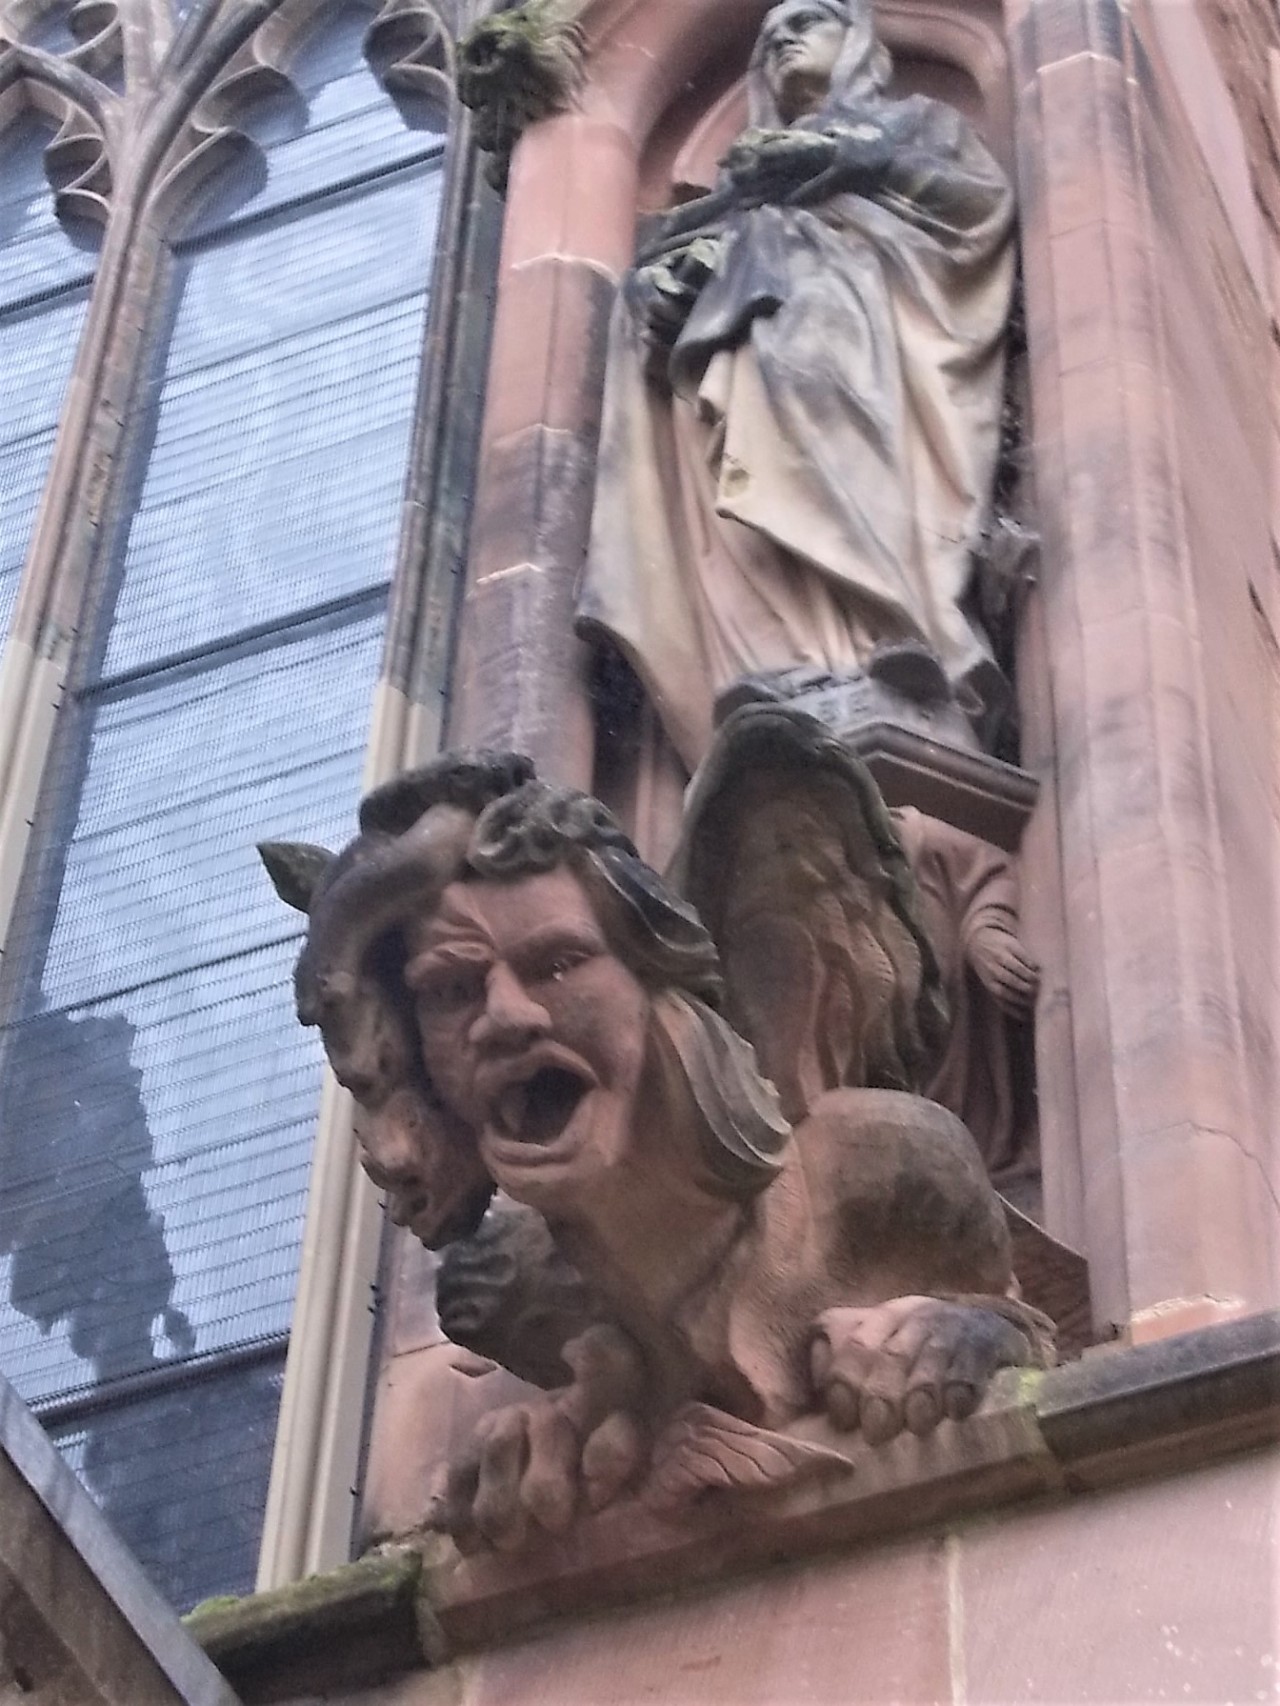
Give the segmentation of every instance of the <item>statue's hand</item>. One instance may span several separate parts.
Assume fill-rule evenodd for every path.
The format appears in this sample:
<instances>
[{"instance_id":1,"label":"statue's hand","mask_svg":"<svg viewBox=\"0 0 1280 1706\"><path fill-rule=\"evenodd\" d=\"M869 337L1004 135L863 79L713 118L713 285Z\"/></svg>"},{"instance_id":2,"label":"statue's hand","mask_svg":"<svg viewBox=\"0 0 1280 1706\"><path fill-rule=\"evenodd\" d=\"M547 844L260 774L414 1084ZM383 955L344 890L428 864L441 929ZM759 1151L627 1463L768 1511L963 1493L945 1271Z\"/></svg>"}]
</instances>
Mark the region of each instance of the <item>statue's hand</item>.
<instances>
[{"instance_id":1,"label":"statue's hand","mask_svg":"<svg viewBox=\"0 0 1280 1706\"><path fill-rule=\"evenodd\" d=\"M573 1384L559 1391L482 1416L468 1451L449 1467L427 1522L431 1528L450 1534L463 1552L490 1549L517 1551L537 1533L563 1534L582 1510L600 1511L636 1480L649 1461L650 1439L639 1414L644 1368L635 1344L616 1328L598 1324L564 1347L563 1356L575 1374Z\"/></svg>"},{"instance_id":2,"label":"statue's hand","mask_svg":"<svg viewBox=\"0 0 1280 1706\"><path fill-rule=\"evenodd\" d=\"M796 203L816 203L843 192L871 196L883 187L894 157L895 146L888 130L881 122L871 118L854 123L834 126L823 134L830 147L830 156L819 173L798 183L788 199Z\"/></svg>"},{"instance_id":3,"label":"statue's hand","mask_svg":"<svg viewBox=\"0 0 1280 1706\"><path fill-rule=\"evenodd\" d=\"M829 170L837 161L839 150L837 140L826 134L798 129L785 129L775 131L749 130L740 137L720 163L742 201L758 203L784 201Z\"/></svg>"},{"instance_id":4,"label":"statue's hand","mask_svg":"<svg viewBox=\"0 0 1280 1706\"><path fill-rule=\"evenodd\" d=\"M1026 1019L1033 1009L1040 981L1040 967L1012 932L997 923L991 923L977 928L969 940L967 952L970 963L981 982L1005 1012L1015 1019Z\"/></svg>"},{"instance_id":5,"label":"statue's hand","mask_svg":"<svg viewBox=\"0 0 1280 1706\"><path fill-rule=\"evenodd\" d=\"M990 1308L975 1302L951 1302L925 1296L907 1296L866 1308L842 1307L828 1310L818 1318L811 1342L811 1367L816 1393L833 1425L842 1432L860 1428L869 1445L885 1443L906 1428L918 1435L928 1434L945 1418L963 1420L975 1411L993 1374L1000 1368L1044 1363L1047 1322L1023 1306L992 1298ZM1026 1329L1016 1323L1019 1316L1027 1318Z\"/></svg>"},{"instance_id":6,"label":"statue's hand","mask_svg":"<svg viewBox=\"0 0 1280 1706\"><path fill-rule=\"evenodd\" d=\"M714 270L719 258L720 247L714 238L704 237L696 239L660 259L635 268L628 276L625 286L627 300L634 318L652 347L668 351L676 342L701 289Z\"/></svg>"}]
</instances>

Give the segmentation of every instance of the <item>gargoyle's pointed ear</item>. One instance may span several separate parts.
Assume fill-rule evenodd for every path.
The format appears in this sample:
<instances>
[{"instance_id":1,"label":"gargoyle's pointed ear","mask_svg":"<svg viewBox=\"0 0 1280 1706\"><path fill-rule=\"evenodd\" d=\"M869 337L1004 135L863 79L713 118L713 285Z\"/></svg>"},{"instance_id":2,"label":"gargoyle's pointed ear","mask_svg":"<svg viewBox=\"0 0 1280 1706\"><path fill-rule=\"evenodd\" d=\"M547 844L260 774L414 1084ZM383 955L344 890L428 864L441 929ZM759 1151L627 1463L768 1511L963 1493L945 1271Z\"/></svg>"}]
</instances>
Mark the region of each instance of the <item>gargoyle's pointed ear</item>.
<instances>
[{"instance_id":1,"label":"gargoyle's pointed ear","mask_svg":"<svg viewBox=\"0 0 1280 1706\"><path fill-rule=\"evenodd\" d=\"M337 856L326 849L314 844L283 842L264 842L258 844L258 851L268 874L279 896L286 904L303 913L308 913L318 884Z\"/></svg>"}]
</instances>

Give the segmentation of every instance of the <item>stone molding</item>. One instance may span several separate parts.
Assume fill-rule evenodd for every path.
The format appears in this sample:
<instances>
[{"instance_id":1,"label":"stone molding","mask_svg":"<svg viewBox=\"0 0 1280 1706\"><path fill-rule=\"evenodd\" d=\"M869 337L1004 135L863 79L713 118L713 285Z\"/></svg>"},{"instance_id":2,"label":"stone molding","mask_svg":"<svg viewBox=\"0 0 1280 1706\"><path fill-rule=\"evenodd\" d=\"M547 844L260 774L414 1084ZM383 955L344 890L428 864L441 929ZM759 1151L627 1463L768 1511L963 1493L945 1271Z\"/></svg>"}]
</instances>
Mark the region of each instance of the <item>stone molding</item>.
<instances>
[{"instance_id":1,"label":"stone molding","mask_svg":"<svg viewBox=\"0 0 1280 1706\"><path fill-rule=\"evenodd\" d=\"M803 1488L762 1508L754 1525L721 1529L710 1516L699 1533L638 1524L624 1513L603 1513L572 1541L530 1559L461 1559L433 1537L422 1548L390 1548L296 1590L197 1607L186 1623L250 1705L340 1686L366 1686L494 1646L565 1616L583 1615L837 1550L844 1552L1002 1506L1067 1499L1151 1476L1169 1475L1280 1439L1280 1312L1270 1312L1137 1347L1102 1351L1062 1369L1005 1376L978 1417L940 1432L930 1443L906 1436L889 1449L859 1458L852 1478L821 1488Z\"/></svg>"},{"instance_id":2,"label":"stone molding","mask_svg":"<svg viewBox=\"0 0 1280 1706\"><path fill-rule=\"evenodd\" d=\"M1224 822L1225 730L1212 730L1206 632L1211 615L1192 555L1191 469L1179 437L1180 384L1173 344L1187 305L1188 244L1171 230L1172 204L1204 171L1156 54L1117 0L1022 0L1008 10L1016 111L1035 483L1043 543L1040 585L1024 636L1023 669L1024 764L1042 777L1041 806L1023 850L1044 982L1037 1036L1046 1198L1052 1231L1087 1252L1097 1316L1140 1339L1258 1308L1275 1300L1275 1200L1266 1187L1265 1104L1248 1097L1268 1021L1257 1014L1251 1043L1243 1005ZM1205 196L1194 204L1214 230L1196 232L1218 259L1214 288L1234 306L1246 271L1219 209ZM1242 536L1219 545L1222 572L1247 552L1265 563L1267 540ZM1177 154L1179 190L1158 188L1165 157ZM1247 406L1224 378L1224 417ZM1205 316L1220 309L1201 297L1193 307Z\"/></svg>"}]
</instances>

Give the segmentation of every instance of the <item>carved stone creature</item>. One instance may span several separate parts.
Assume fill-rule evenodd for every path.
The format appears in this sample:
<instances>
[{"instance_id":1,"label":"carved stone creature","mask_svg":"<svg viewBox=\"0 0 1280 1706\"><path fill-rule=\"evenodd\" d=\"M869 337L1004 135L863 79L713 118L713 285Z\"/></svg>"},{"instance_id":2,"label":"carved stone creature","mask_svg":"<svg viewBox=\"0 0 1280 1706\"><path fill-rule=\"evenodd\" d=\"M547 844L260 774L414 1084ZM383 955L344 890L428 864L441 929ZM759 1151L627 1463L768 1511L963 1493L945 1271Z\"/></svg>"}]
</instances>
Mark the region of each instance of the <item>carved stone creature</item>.
<instances>
[{"instance_id":1,"label":"carved stone creature","mask_svg":"<svg viewBox=\"0 0 1280 1706\"><path fill-rule=\"evenodd\" d=\"M871 778L816 722L781 708L748 706L729 720L694 799L679 865L715 931L647 866L597 801L539 783L510 755L447 758L381 789L364 804L361 836L319 878L297 981L301 1017L319 1025L336 1072L370 1113L360 1131L368 1169L402 1220L430 1245L474 1231L493 1187L542 1216L557 1257L585 1282L576 1294L530 1244L501 1237L443 1285L445 1318L458 1322L504 1252L526 1262L528 1313L545 1303L537 1374L569 1379L536 1400L486 1417L469 1458L453 1466L435 1520L462 1543L514 1547L642 1484L665 1507L710 1486L754 1486L839 1470L841 1454L785 1432L812 1411L874 1444L971 1413L997 1367L1049 1359L1048 1322L1017 1301L1006 1219L971 1138L952 1114L911 1092L927 1070L938 1019L935 963L913 912L908 870ZM752 1037L779 1088L760 1072Z\"/></svg>"},{"instance_id":2,"label":"carved stone creature","mask_svg":"<svg viewBox=\"0 0 1280 1706\"><path fill-rule=\"evenodd\" d=\"M487 176L494 189L505 191L511 154L526 126L567 107L582 80L583 34L576 20L577 0L525 0L525 4L490 15L475 26L459 45L458 98L476 113L476 144L491 156Z\"/></svg>"}]
</instances>

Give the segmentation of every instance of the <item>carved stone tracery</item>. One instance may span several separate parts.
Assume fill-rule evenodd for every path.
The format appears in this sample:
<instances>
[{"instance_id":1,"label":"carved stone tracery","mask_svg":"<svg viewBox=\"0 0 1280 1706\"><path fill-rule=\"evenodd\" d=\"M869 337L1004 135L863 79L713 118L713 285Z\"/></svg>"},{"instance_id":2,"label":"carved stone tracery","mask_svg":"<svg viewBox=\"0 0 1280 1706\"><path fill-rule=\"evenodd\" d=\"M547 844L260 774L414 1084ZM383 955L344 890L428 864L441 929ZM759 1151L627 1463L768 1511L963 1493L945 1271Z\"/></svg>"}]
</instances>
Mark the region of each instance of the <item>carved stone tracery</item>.
<instances>
[{"instance_id":1,"label":"carved stone tracery","mask_svg":"<svg viewBox=\"0 0 1280 1706\"><path fill-rule=\"evenodd\" d=\"M287 69L301 42L331 10L330 0L253 0L241 6L222 0L198 8L177 33L151 0L77 0L65 17L77 44L58 53L31 40L42 20L59 9L43 0L8 0L0 9L0 131L27 105L47 113L59 126L45 153L58 213L90 218L105 225L114 202L147 207L160 222L172 220L196 188L247 140L237 123L260 101L293 90ZM390 93L428 99L447 114L454 100L456 44L462 0L367 0L373 14L365 42L371 65ZM151 45L145 56L130 44L145 41Z\"/></svg>"}]
</instances>

